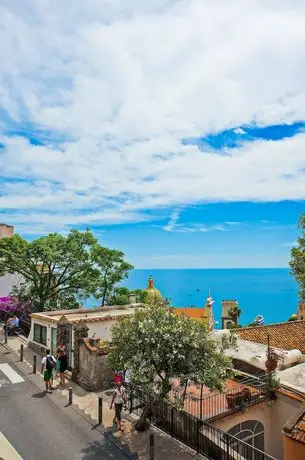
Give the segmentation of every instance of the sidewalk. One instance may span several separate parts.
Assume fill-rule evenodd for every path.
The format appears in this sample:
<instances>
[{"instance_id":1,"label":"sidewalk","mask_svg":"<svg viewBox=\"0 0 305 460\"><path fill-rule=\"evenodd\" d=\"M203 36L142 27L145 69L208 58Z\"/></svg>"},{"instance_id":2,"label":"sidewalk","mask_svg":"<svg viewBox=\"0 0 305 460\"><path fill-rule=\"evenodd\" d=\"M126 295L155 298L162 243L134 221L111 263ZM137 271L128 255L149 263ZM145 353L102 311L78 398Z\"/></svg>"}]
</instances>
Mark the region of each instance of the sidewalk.
<instances>
[{"instance_id":1,"label":"sidewalk","mask_svg":"<svg viewBox=\"0 0 305 460\"><path fill-rule=\"evenodd\" d=\"M56 393L59 393L68 400L68 387L72 387L73 391L73 406L75 406L87 415L91 424L96 426L98 422L98 397L102 395L103 401L103 427L107 435L112 438L124 449L126 449L126 455L132 458L137 458L140 460L149 460L149 437L152 432L155 437L155 444L156 460L197 460L205 458L160 430L154 427L152 427L144 432L137 432L133 427L133 422L137 419L127 412L123 412L122 432L118 431L116 426L113 422L114 416L114 411L110 410L111 394L111 390L98 393L85 391L78 385L70 380L67 385L67 389L62 389L59 385L59 379L54 378L54 386L56 389ZM21 343L24 345L24 362L32 371L33 365L33 357L35 353L27 347L27 341L25 337L8 337L8 342L7 346L19 356ZM41 358L37 355L37 376L40 372ZM3 335L1 332L1 341L3 344ZM127 453L135 453L138 455L130 454Z\"/></svg>"}]
</instances>

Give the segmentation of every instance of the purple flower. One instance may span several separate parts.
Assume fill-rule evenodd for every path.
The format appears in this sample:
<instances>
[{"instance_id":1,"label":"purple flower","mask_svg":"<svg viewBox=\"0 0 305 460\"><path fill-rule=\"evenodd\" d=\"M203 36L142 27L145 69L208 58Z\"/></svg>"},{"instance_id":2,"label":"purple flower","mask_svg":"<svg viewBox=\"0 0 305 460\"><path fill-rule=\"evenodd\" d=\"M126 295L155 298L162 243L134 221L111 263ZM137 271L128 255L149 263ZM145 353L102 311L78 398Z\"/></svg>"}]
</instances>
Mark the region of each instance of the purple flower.
<instances>
[{"instance_id":1,"label":"purple flower","mask_svg":"<svg viewBox=\"0 0 305 460\"><path fill-rule=\"evenodd\" d=\"M23 314L24 314L28 315L31 311L30 305L25 303L25 304L21 303L18 298L12 297L8 296L10 297L0 297L0 311L2 311L11 314L11 315L15 314L19 316Z\"/></svg>"}]
</instances>

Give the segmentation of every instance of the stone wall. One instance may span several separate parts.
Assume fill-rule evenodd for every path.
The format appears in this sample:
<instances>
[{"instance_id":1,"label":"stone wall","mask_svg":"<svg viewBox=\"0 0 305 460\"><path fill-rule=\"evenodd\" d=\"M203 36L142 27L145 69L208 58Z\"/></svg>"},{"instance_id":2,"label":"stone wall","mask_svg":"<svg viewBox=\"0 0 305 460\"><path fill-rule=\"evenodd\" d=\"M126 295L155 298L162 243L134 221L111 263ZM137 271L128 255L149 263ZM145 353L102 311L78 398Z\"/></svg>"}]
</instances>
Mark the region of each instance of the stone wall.
<instances>
[{"instance_id":1,"label":"stone wall","mask_svg":"<svg viewBox=\"0 0 305 460\"><path fill-rule=\"evenodd\" d=\"M107 355L95 346L99 339L94 339L84 338L79 340L79 366L77 375L75 377L78 384L88 391L98 391L107 389L113 386L114 371L111 367L108 361Z\"/></svg>"}]
</instances>

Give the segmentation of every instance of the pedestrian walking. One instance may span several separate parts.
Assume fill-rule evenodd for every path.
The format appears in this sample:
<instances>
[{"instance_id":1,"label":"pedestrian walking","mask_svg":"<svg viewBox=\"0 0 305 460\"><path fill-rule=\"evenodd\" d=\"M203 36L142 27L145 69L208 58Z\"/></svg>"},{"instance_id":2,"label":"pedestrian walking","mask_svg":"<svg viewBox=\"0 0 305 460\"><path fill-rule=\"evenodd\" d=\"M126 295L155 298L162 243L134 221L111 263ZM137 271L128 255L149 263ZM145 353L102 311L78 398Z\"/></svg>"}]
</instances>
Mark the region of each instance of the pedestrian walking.
<instances>
[{"instance_id":1,"label":"pedestrian walking","mask_svg":"<svg viewBox=\"0 0 305 460\"><path fill-rule=\"evenodd\" d=\"M114 403L115 411L115 417L118 427L119 430L122 431L121 420L121 415L123 407L123 403L125 406L127 401L126 395L126 391L124 387L122 385L121 381L117 381L116 383L116 387L114 391L110 407L111 410L113 406Z\"/></svg>"},{"instance_id":2,"label":"pedestrian walking","mask_svg":"<svg viewBox=\"0 0 305 460\"><path fill-rule=\"evenodd\" d=\"M56 355L57 362L56 365L56 375L59 376L60 376L60 363L58 357L59 359L60 353L61 351L65 351L65 347L63 344L61 345L57 348Z\"/></svg>"},{"instance_id":3,"label":"pedestrian walking","mask_svg":"<svg viewBox=\"0 0 305 460\"><path fill-rule=\"evenodd\" d=\"M68 365L67 359L67 355L64 349L61 349L59 353L58 360L57 362L59 362L60 381L60 385L65 386L66 383L65 378L65 373L67 369Z\"/></svg>"},{"instance_id":4,"label":"pedestrian walking","mask_svg":"<svg viewBox=\"0 0 305 460\"><path fill-rule=\"evenodd\" d=\"M131 381L131 371L128 369L126 369L124 375L124 385L130 385Z\"/></svg>"},{"instance_id":5,"label":"pedestrian walking","mask_svg":"<svg viewBox=\"0 0 305 460\"><path fill-rule=\"evenodd\" d=\"M122 384L123 380L123 372L121 371L117 371L116 369L114 376L114 381L116 385L119 382L121 382Z\"/></svg>"},{"instance_id":6,"label":"pedestrian walking","mask_svg":"<svg viewBox=\"0 0 305 460\"><path fill-rule=\"evenodd\" d=\"M53 369L55 368L56 364L56 359L51 354L50 349L46 349L46 355L43 357L41 365L41 374L43 374L46 388L47 393L52 393L52 377Z\"/></svg>"}]
</instances>

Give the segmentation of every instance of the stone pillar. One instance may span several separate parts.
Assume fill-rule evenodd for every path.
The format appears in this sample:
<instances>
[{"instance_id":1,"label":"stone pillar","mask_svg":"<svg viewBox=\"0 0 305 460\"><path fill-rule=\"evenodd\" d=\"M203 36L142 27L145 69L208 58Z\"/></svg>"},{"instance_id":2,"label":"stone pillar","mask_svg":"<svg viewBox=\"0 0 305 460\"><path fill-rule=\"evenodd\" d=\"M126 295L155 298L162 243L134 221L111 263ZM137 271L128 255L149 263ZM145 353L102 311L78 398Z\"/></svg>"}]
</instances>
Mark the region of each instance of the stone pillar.
<instances>
[{"instance_id":1,"label":"stone pillar","mask_svg":"<svg viewBox=\"0 0 305 460\"><path fill-rule=\"evenodd\" d=\"M64 345L64 346L66 350L68 361L68 369L71 369L72 357L72 326L69 322L67 318L63 315L58 322L57 324L57 328L56 343L57 343L56 350L60 345Z\"/></svg>"},{"instance_id":2,"label":"stone pillar","mask_svg":"<svg viewBox=\"0 0 305 460\"><path fill-rule=\"evenodd\" d=\"M73 346L74 350L74 366L72 372L72 379L73 381L77 381L77 376L79 372L79 358L80 340L88 337L88 333L89 329L86 324L83 320L78 321L73 327L74 333L74 342Z\"/></svg>"},{"instance_id":3,"label":"stone pillar","mask_svg":"<svg viewBox=\"0 0 305 460\"><path fill-rule=\"evenodd\" d=\"M68 320L65 316L62 316L58 322L57 325L57 329L56 344L57 342L56 348L60 345L64 345L67 349L71 346L70 341L71 337L70 336L71 326Z\"/></svg>"},{"instance_id":4,"label":"stone pillar","mask_svg":"<svg viewBox=\"0 0 305 460\"><path fill-rule=\"evenodd\" d=\"M129 304L133 305L136 304L136 295L134 294L130 294L129 297Z\"/></svg>"}]
</instances>

